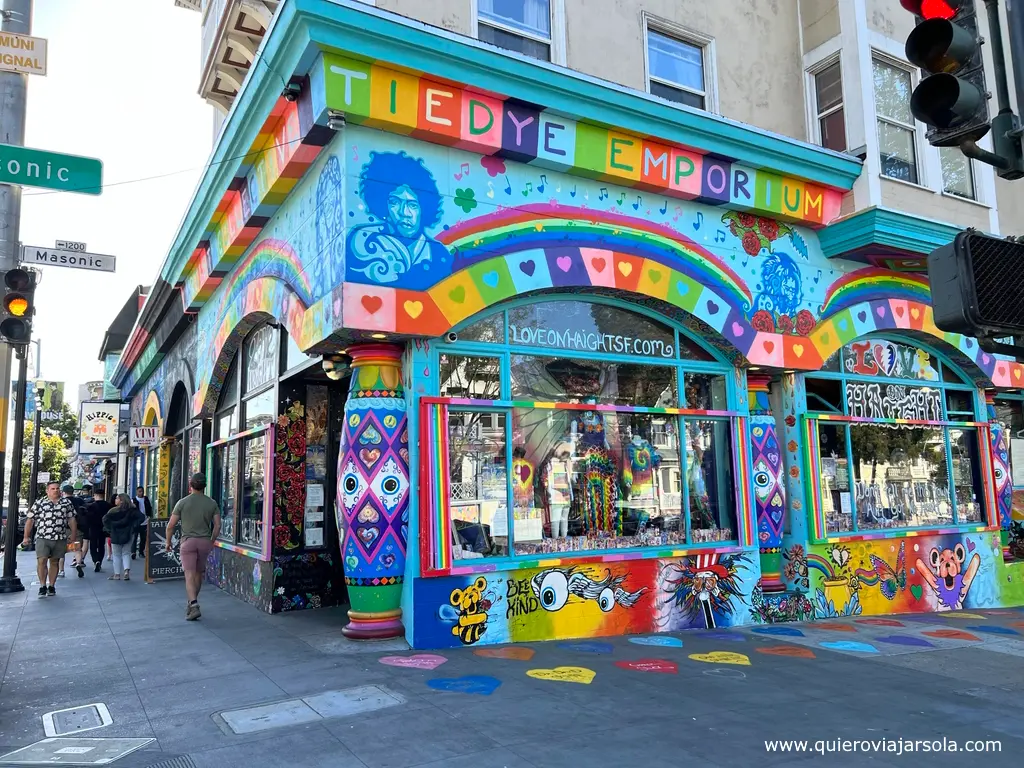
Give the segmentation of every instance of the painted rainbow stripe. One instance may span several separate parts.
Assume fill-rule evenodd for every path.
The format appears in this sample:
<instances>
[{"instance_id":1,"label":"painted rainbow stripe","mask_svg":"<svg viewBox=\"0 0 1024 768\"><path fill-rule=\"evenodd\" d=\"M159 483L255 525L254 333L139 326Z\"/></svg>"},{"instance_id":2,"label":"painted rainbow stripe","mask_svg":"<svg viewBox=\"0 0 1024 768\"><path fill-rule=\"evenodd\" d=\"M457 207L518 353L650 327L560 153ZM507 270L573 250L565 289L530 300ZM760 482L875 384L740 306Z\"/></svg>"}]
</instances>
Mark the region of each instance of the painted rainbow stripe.
<instances>
[{"instance_id":1,"label":"painted rainbow stripe","mask_svg":"<svg viewBox=\"0 0 1024 768\"><path fill-rule=\"evenodd\" d=\"M930 290L927 278L921 275L903 273L897 274L881 268L867 267L849 273L831 285L825 298L821 313L822 320L844 309L867 302L883 300L888 301L893 299L911 301L926 305L930 304Z\"/></svg>"},{"instance_id":2,"label":"painted rainbow stripe","mask_svg":"<svg viewBox=\"0 0 1024 768\"><path fill-rule=\"evenodd\" d=\"M751 472L751 450L749 445L748 418L741 416L733 418L733 464L736 475L736 516L738 527L738 542L743 547L753 546L755 542L753 517L754 511Z\"/></svg>"},{"instance_id":3,"label":"painted rainbow stripe","mask_svg":"<svg viewBox=\"0 0 1024 768\"><path fill-rule=\"evenodd\" d=\"M283 281L307 308L314 302L312 285L299 257L289 243L284 240L267 238L261 241L254 246L242 261L238 263L227 278L228 288L220 294L215 313L219 317L223 315L226 307L245 291L249 283L260 278L274 278Z\"/></svg>"},{"instance_id":4,"label":"painted rainbow stripe","mask_svg":"<svg viewBox=\"0 0 1024 768\"><path fill-rule=\"evenodd\" d=\"M806 497L811 500L811 508L809 514L813 530L813 537L815 541L822 541L825 536L825 524L821 492L821 485L819 481L821 474L819 463L819 446L817 424L816 419L803 416L803 452L805 472L805 489Z\"/></svg>"}]
</instances>

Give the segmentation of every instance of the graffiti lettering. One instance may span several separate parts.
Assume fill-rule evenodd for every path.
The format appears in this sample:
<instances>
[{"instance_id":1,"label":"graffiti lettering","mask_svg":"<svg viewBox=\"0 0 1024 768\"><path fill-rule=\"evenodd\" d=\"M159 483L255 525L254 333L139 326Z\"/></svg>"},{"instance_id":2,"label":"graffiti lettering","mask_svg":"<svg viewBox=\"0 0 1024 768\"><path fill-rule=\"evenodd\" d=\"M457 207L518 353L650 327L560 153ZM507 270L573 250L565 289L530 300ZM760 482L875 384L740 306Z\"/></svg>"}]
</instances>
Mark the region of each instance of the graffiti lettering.
<instances>
[{"instance_id":1,"label":"graffiti lettering","mask_svg":"<svg viewBox=\"0 0 1024 768\"><path fill-rule=\"evenodd\" d=\"M511 618L529 615L540 609L540 602L533 592L529 579L515 579L509 578L507 582L507 592L506 599L507 605L506 618Z\"/></svg>"},{"instance_id":2,"label":"graffiti lettering","mask_svg":"<svg viewBox=\"0 0 1024 768\"><path fill-rule=\"evenodd\" d=\"M673 357L675 353L673 346L659 339L647 339L609 334L602 334L573 330L558 330L549 328L525 327L510 323L509 328L511 336L510 341L514 343L590 351L600 351L658 357Z\"/></svg>"},{"instance_id":3,"label":"graffiti lettering","mask_svg":"<svg viewBox=\"0 0 1024 768\"><path fill-rule=\"evenodd\" d=\"M858 418L883 419L903 419L927 421L937 421L942 419L940 392L935 389L889 384L884 385L875 383L851 383L846 383L846 398L848 415Z\"/></svg>"}]
</instances>

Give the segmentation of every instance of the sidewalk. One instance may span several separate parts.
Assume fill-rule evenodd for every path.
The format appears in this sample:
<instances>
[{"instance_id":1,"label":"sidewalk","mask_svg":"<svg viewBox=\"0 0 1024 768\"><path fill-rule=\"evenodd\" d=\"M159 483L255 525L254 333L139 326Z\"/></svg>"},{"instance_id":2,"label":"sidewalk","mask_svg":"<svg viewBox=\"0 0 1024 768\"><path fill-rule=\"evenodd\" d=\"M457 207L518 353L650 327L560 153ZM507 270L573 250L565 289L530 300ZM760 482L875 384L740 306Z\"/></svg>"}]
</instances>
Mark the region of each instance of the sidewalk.
<instances>
[{"instance_id":1,"label":"sidewalk","mask_svg":"<svg viewBox=\"0 0 1024 768\"><path fill-rule=\"evenodd\" d=\"M536 653L530 661L475 655L470 648L441 652L442 665L433 670L384 665L377 660L390 655L409 656L404 643L356 644L342 637L343 611L329 609L269 616L207 585L202 594L203 619L185 623L183 583L112 582L93 572L58 580L56 598L37 599L32 553L21 553L18 568L27 592L0 596L0 755L44 739L42 716L51 711L99 702L107 706L114 724L81 734L86 738L141 737L156 741L114 763L119 767L339 766L343 768L605 766L881 765L965 765L965 755L767 754L765 739L1000 739L1002 753L967 757L971 765L1017 766L1024 751L1024 633L1024 611L987 612L977 619L937 616L908 618L901 629L843 621L854 629L843 633L801 624L801 636L763 634L752 629L675 635L686 648L636 644L625 637L596 642L519 645ZM308 721L267 728L288 715L276 709L249 723L264 730L234 734L220 712L300 698L288 711L306 713ZM361 687L388 708L338 717L355 699L312 695ZM890 639L968 625L989 631L971 630L978 640L934 639L930 647ZM595 673L588 685L527 676L526 672L562 666L580 667ZM749 664L691 658L717 651L744 655ZM872 646L869 652L820 644L843 640ZM322 717L312 712L326 702L335 708ZM780 656L764 648L796 648Z\"/></svg>"}]
</instances>

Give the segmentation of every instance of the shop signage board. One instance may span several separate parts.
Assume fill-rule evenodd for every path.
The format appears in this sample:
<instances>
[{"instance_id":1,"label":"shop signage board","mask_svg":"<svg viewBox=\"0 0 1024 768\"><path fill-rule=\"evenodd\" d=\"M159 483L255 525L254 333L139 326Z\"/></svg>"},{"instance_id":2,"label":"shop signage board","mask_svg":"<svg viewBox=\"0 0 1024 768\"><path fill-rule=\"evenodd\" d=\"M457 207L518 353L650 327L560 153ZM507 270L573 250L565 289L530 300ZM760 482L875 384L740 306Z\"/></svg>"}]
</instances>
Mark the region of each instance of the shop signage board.
<instances>
[{"instance_id":1,"label":"shop signage board","mask_svg":"<svg viewBox=\"0 0 1024 768\"><path fill-rule=\"evenodd\" d=\"M40 246L22 245L20 263L33 266L58 266L87 271L115 272L116 258L110 255L89 253L76 250L70 250Z\"/></svg>"},{"instance_id":2,"label":"shop signage board","mask_svg":"<svg viewBox=\"0 0 1024 768\"><path fill-rule=\"evenodd\" d=\"M50 472L46 471L38 471L37 474L37 479L39 483L49 483L50 479Z\"/></svg>"},{"instance_id":3,"label":"shop signage board","mask_svg":"<svg viewBox=\"0 0 1024 768\"><path fill-rule=\"evenodd\" d=\"M32 148L0 144L0 183L14 184L94 195L102 194L102 162L98 159L46 151Z\"/></svg>"},{"instance_id":4,"label":"shop signage board","mask_svg":"<svg viewBox=\"0 0 1024 768\"><path fill-rule=\"evenodd\" d=\"M184 572L181 565L180 554L180 525L175 531L172 537L172 548L170 552L165 551L167 519L156 518L148 520L146 567L146 581L184 578Z\"/></svg>"},{"instance_id":5,"label":"shop signage board","mask_svg":"<svg viewBox=\"0 0 1024 768\"><path fill-rule=\"evenodd\" d=\"M0 36L0 71L15 72L45 76L47 72L47 39L40 38L7 32L2 32Z\"/></svg>"},{"instance_id":6,"label":"shop signage board","mask_svg":"<svg viewBox=\"0 0 1024 768\"><path fill-rule=\"evenodd\" d=\"M116 454L119 429L120 403L92 402L81 403L80 414L79 453L87 455L109 455Z\"/></svg>"},{"instance_id":7,"label":"shop signage board","mask_svg":"<svg viewBox=\"0 0 1024 768\"><path fill-rule=\"evenodd\" d=\"M129 445L132 447L141 447L146 448L158 445L160 441L160 431L158 426L136 426L132 425L129 431Z\"/></svg>"}]
</instances>

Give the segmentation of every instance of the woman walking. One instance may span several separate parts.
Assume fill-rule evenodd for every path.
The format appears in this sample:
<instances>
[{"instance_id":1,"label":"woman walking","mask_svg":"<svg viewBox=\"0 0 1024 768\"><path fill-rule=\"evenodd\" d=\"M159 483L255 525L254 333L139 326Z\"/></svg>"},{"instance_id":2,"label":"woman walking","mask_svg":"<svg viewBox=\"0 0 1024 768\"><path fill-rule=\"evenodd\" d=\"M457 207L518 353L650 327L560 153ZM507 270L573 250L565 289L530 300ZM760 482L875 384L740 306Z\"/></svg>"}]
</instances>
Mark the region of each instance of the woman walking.
<instances>
[{"instance_id":1,"label":"woman walking","mask_svg":"<svg viewBox=\"0 0 1024 768\"><path fill-rule=\"evenodd\" d=\"M141 513L127 494L120 493L115 497L115 506L103 516L103 526L109 537L113 562L113 573L108 578L112 580L120 580L123 574L124 580L130 580L130 558L133 536L139 524Z\"/></svg>"}]
</instances>

